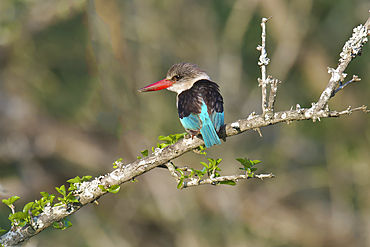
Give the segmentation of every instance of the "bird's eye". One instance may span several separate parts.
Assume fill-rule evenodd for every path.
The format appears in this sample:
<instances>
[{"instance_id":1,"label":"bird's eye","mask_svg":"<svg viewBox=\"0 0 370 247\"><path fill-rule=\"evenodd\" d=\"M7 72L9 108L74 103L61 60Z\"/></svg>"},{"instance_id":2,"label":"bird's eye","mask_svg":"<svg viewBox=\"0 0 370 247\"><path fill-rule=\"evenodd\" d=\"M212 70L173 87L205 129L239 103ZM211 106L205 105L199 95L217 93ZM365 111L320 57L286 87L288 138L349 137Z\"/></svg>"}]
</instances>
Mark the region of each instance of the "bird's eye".
<instances>
[{"instance_id":1,"label":"bird's eye","mask_svg":"<svg viewBox=\"0 0 370 247\"><path fill-rule=\"evenodd\" d=\"M176 75L172 77L173 82L174 81L177 81L181 78L177 75Z\"/></svg>"}]
</instances>

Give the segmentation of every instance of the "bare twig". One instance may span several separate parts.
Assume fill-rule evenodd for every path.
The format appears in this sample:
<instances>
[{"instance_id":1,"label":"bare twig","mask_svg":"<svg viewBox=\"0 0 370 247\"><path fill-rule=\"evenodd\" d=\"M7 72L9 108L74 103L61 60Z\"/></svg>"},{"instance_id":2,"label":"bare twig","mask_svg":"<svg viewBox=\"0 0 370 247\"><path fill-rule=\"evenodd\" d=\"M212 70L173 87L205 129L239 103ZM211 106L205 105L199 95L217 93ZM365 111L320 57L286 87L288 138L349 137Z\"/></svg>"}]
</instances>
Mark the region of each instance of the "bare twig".
<instances>
[{"instance_id":1,"label":"bare twig","mask_svg":"<svg viewBox=\"0 0 370 247\"><path fill-rule=\"evenodd\" d=\"M342 115L351 115L353 112L358 111L363 111L365 113L369 113L370 111L370 110L367 110L367 106L364 105L362 106L352 109L350 105L346 110L344 110L339 112L335 111L331 111L330 113L330 117L338 117Z\"/></svg>"},{"instance_id":2,"label":"bare twig","mask_svg":"<svg viewBox=\"0 0 370 247\"><path fill-rule=\"evenodd\" d=\"M355 82L361 81L361 78L357 77L359 76L353 75L353 78L349 81L344 84L342 84L332 93L331 97L334 97L336 93L343 89L350 84L350 83Z\"/></svg>"},{"instance_id":3,"label":"bare twig","mask_svg":"<svg viewBox=\"0 0 370 247\"><path fill-rule=\"evenodd\" d=\"M259 86L261 86L262 96L262 108L263 114L267 120L273 116L274 105L276 98L277 91L277 87L280 82L282 82L277 79L273 79L271 76L267 76L266 70L266 66L269 64L270 60L267 56L266 45L266 22L273 17L267 18L262 18L261 25L262 29L261 40L261 44L257 48L261 53L259 59L258 64L261 68L261 75L262 79L258 78ZM270 84L270 89L269 100L267 103L267 85Z\"/></svg>"},{"instance_id":4,"label":"bare twig","mask_svg":"<svg viewBox=\"0 0 370 247\"><path fill-rule=\"evenodd\" d=\"M190 180L192 181L186 183L186 187L196 186L201 185L208 184L217 185L217 183L222 182L230 181L237 182L242 179L249 179L248 175L242 174L238 174L240 175L233 175L216 177L203 179L197 180ZM269 174L257 174L252 177L253 178L258 178L262 180L265 178L275 178L275 175L271 173Z\"/></svg>"},{"instance_id":5,"label":"bare twig","mask_svg":"<svg viewBox=\"0 0 370 247\"><path fill-rule=\"evenodd\" d=\"M259 85L260 87L261 85L262 93L262 107L263 113L264 115L267 111L267 86L268 82L266 74L266 66L269 64L270 60L267 56L266 47L265 49L266 37L266 23L269 19L273 18L271 17L267 18L262 18L261 26L262 28L262 33L261 37L262 39L262 43L257 48L261 53L260 57L259 58L258 64L261 68L261 75L262 79L258 79Z\"/></svg>"},{"instance_id":6,"label":"bare twig","mask_svg":"<svg viewBox=\"0 0 370 247\"><path fill-rule=\"evenodd\" d=\"M277 92L277 88L279 83L281 83L281 81L277 79L272 79L270 76L269 80L271 88L270 89L269 99L268 106L268 110L271 112L275 111L274 110L274 106L276 98Z\"/></svg>"}]
</instances>

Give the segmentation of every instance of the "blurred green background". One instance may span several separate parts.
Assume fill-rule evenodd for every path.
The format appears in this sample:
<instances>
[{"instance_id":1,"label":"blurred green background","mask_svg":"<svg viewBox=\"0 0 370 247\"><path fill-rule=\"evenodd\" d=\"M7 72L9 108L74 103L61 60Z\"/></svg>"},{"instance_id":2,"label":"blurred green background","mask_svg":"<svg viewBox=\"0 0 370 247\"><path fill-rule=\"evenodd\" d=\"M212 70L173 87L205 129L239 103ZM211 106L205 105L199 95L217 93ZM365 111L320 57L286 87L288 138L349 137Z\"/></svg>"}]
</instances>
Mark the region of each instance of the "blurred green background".
<instances>
[{"instance_id":1,"label":"blurred green background","mask_svg":"<svg viewBox=\"0 0 370 247\"><path fill-rule=\"evenodd\" d=\"M269 74L283 81L278 90L276 110L286 110L297 103L306 108L317 99L329 80L327 66L336 67L341 49L354 27L366 21L370 4L368 0L302 0L298 1L270 0L195 1L145 0L1 0L0 5L0 200L15 195L22 197L16 204L18 211L28 202L40 198L40 191L56 193L54 187L77 175L99 175L112 171L112 162L121 156L125 163L133 162L143 149L149 149L157 143L157 136L184 132L177 116L176 95L168 91L140 94L136 90L163 78L171 64L183 61L192 62L205 69L212 79L219 84L224 98L226 122L247 117L252 111L261 112L260 89L257 82L261 72L257 64L259 53L255 48L260 44L260 21L262 17L274 16L267 24L267 49L271 62L267 69ZM138 183L123 183L120 193L105 196L99 200L99 205L88 205L68 219L75 225L64 231L50 228L28 241L24 246L226 246L370 246L370 115L356 113L337 119L324 119L320 122L304 121L261 128L263 139L253 130L231 138L220 146L208 150L208 157L222 158L223 175L239 173L237 158L260 159L258 173L276 173L277 179L240 181L236 186L200 186L177 191L175 181L165 169L156 169L138 178ZM363 81L350 85L328 103L332 110L343 110L350 106L370 105L370 46L366 43L362 56L352 61L346 72L349 78L356 73ZM205 156L188 153L173 162L177 165L201 168L199 161L205 161ZM0 227L9 229L9 208L3 204L0 208Z\"/></svg>"}]
</instances>

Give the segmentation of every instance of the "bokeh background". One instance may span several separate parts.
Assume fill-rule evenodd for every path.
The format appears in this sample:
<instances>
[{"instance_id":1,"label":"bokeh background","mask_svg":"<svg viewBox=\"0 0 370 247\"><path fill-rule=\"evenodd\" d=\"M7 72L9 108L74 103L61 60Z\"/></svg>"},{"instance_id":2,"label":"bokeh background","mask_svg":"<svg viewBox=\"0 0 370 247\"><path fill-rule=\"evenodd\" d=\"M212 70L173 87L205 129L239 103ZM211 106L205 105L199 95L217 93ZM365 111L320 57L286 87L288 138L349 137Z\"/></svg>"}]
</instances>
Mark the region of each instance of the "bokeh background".
<instances>
[{"instance_id":1,"label":"bokeh background","mask_svg":"<svg viewBox=\"0 0 370 247\"><path fill-rule=\"evenodd\" d=\"M341 49L354 27L366 21L370 4L368 0L290 0L178 0L89 0L0 0L0 200L15 195L22 197L16 204L18 211L28 202L40 198L40 191L56 193L54 187L77 175L97 176L112 171L112 161L122 157L125 164L134 161L141 151L156 145L158 136L184 132L177 116L174 93L168 91L140 94L136 90L163 78L171 64L183 61L192 62L205 69L214 81L219 83L225 102L226 122L247 117L252 111L261 112L260 89L257 82L261 72L257 64L259 53L256 48L260 43L260 21L262 17L274 16L267 24L267 48L271 61L267 73L283 81L278 90L276 110L286 110L297 103L306 108L317 99L329 80L327 66L336 67ZM338 119L324 119L320 122L305 121L275 125L261 129L263 137L253 130L228 139L226 143L208 150L208 157L222 158L223 175L239 173L237 158L259 159L258 173L276 173L277 179L240 181L236 186L200 186L177 191L175 181L166 170L157 168L138 178L138 183L123 183L120 193L103 196L97 205L88 205L69 218L74 226L64 231L49 228L29 241L23 246L203 246L370 246L370 115L355 113ZM350 85L329 102L330 109L343 110L350 106L370 105L370 46L366 43L362 56L355 59L347 69L348 77L359 75L363 81ZM206 157L191 152L173 161L176 165L202 168L198 161L206 161ZM9 230L8 209L4 204L0 206L0 227Z\"/></svg>"}]
</instances>

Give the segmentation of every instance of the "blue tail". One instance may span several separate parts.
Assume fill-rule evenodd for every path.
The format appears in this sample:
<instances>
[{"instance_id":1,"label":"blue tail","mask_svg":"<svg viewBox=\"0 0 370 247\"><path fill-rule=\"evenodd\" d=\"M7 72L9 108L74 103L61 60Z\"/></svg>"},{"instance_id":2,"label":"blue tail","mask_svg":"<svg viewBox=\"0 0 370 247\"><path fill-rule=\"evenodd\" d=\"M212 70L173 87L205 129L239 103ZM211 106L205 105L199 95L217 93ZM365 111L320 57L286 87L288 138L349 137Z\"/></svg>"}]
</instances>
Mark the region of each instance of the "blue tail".
<instances>
[{"instance_id":1,"label":"blue tail","mask_svg":"<svg viewBox=\"0 0 370 247\"><path fill-rule=\"evenodd\" d=\"M199 116L202 123L202 127L200 131L202 135L206 147L208 148L216 144L217 145L221 145L221 142L217 134L214 126L207 111L207 107L205 103L203 103L201 112Z\"/></svg>"},{"instance_id":2,"label":"blue tail","mask_svg":"<svg viewBox=\"0 0 370 247\"><path fill-rule=\"evenodd\" d=\"M211 123L205 124L203 121L203 125L200 131L202 135L206 147L209 148L214 145L221 145L221 142L215 130L213 125L210 120L208 121Z\"/></svg>"}]
</instances>

